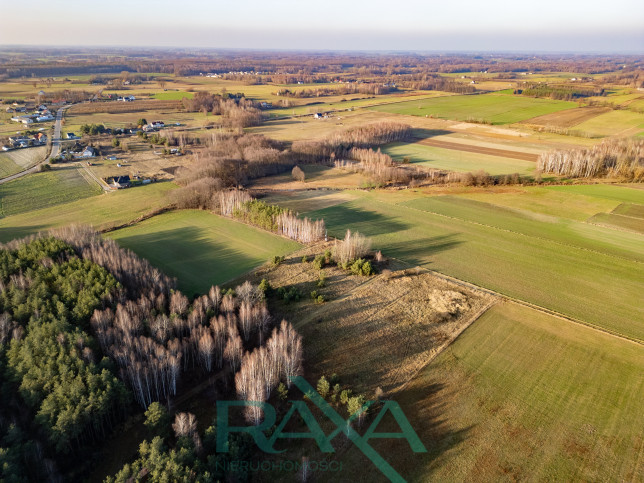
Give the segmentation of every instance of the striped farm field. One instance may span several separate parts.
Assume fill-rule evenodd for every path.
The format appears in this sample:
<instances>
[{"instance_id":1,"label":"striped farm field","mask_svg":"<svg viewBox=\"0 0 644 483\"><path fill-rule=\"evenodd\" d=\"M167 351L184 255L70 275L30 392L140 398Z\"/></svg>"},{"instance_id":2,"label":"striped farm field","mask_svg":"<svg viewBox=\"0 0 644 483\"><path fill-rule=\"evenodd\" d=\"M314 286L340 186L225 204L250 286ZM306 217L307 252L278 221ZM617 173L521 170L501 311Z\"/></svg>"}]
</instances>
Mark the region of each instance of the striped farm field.
<instances>
[{"instance_id":1,"label":"striped farm field","mask_svg":"<svg viewBox=\"0 0 644 483\"><path fill-rule=\"evenodd\" d=\"M407 200L389 196L386 192L363 194L357 199L306 214L311 217L324 218L330 234L339 238L348 228L373 238L373 245L385 254L453 276L522 300L545 307L627 336L644 340L644 305L638 303L644 290L644 243L640 234L598 226L557 216L536 216L532 212L500 207L492 204L450 197L407 196ZM628 192L637 190L615 187Z\"/></svg>"},{"instance_id":2,"label":"striped farm field","mask_svg":"<svg viewBox=\"0 0 644 483\"><path fill-rule=\"evenodd\" d=\"M412 454L406 441L389 439L374 440L373 445L407 481L639 481L644 471L642 429L644 422L641 402L644 398L644 353L642 346L512 303L500 303L489 310L411 381L405 389L394 396L427 449L427 453ZM345 473L363 481L380 481L378 470L356 451L342 458ZM398 432L399 428L390 420L377 430Z\"/></svg>"},{"instance_id":3,"label":"striped farm field","mask_svg":"<svg viewBox=\"0 0 644 483\"><path fill-rule=\"evenodd\" d=\"M392 143L382 148L382 151L398 161L409 158L410 162L433 168L461 172L470 172L483 170L492 175L519 173L520 174L534 174L535 166L534 162L511 158L477 153L454 149L446 149L441 147L429 146L418 143Z\"/></svg>"},{"instance_id":4,"label":"striped farm field","mask_svg":"<svg viewBox=\"0 0 644 483\"><path fill-rule=\"evenodd\" d=\"M469 120L494 124L509 124L555 112L576 107L576 104L572 102L504 95L487 94L479 95L465 95L442 97L415 101L410 101L394 104L374 107L373 109L383 112L419 116L428 116L446 119L465 121Z\"/></svg>"}]
</instances>

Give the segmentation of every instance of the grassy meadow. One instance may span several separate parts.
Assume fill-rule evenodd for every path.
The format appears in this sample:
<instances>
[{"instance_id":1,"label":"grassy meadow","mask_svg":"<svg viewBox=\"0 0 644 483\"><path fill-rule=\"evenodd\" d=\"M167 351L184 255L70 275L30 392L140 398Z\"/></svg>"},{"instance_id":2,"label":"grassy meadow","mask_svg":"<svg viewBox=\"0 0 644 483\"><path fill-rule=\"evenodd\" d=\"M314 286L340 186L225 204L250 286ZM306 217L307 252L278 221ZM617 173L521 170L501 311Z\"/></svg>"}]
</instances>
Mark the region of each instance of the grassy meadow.
<instances>
[{"instance_id":1,"label":"grassy meadow","mask_svg":"<svg viewBox=\"0 0 644 483\"><path fill-rule=\"evenodd\" d=\"M644 417L640 403L644 397L644 353L639 345L508 302L493 306L393 398L398 402L428 450L427 454L413 454L404 440L373 440L373 445L407 481L638 481L644 470L642 432ZM343 475L365 481L383 481L382 474L354 448L338 457L343 463ZM394 422L384 420L378 431L400 431Z\"/></svg>"},{"instance_id":2,"label":"grassy meadow","mask_svg":"<svg viewBox=\"0 0 644 483\"><path fill-rule=\"evenodd\" d=\"M487 122L493 124L510 124L561 110L573 108L577 105L572 102L493 94L483 94L479 95L468 95L441 97L426 100L410 101L389 105L373 107L378 111L417 116L428 116L463 121L471 120Z\"/></svg>"},{"instance_id":3,"label":"grassy meadow","mask_svg":"<svg viewBox=\"0 0 644 483\"><path fill-rule=\"evenodd\" d=\"M95 182L86 180L81 174L78 168L70 166L51 171L32 174L0 185L0 214L4 217L15 215L90 197L100 194L102 190Z\"/></svg>"},{"instance_id":4,"label":"grassy meadow","mask_svg":"<svg viewBox=\"0 0 644 483\"><path fill-rule=\"evenodd\" d=\"M276 255L283 255L301 247L298 243L253 227L203 211L189 210L162 214L129 227L112 232L107 235L124 247L132 250L171 276L177 277L179 288L190 296L196 293L205 293L212 285L220 284L236 277L260 265Z\"/></svg>"}]
</instances>

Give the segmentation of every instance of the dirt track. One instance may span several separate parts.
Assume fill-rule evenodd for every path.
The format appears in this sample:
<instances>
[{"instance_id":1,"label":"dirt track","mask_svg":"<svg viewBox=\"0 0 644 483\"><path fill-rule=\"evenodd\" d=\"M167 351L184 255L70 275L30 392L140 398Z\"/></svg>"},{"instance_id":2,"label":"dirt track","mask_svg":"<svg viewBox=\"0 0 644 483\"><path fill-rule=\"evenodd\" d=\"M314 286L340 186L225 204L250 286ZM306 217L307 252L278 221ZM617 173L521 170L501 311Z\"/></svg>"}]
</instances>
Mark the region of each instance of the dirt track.
<instances>
[{"instance_id":1,"label":"dirt track","mask_svg":"<svg viewBox=\"0 0 644 483\"><path fill-rule=\"evenodd\" d=\"M526 161L536 162L539 155L530 153L479 146L457 143L427 138L414 138L418 144L447 149L463 151L509 158L518 159Z\"/></svg>"}]
</instances>

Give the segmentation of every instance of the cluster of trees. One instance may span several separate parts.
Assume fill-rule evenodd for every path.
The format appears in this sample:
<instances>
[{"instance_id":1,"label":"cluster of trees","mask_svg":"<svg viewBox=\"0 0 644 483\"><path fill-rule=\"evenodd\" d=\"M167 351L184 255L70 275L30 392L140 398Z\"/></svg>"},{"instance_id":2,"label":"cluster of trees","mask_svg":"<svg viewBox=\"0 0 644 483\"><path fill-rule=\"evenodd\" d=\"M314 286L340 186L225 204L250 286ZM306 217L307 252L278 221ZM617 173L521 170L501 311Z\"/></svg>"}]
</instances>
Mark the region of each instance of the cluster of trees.
<instances>
[{"instance_id":1,"label":"cluster of trees","mask_svg":"<svg viewBox=\"0 0 644 483\"><path fill-rule=\"evenodd\" d=\"M409 88L419 90L433 90L447 92L451 92L459 94L468 94L476 92L476 88L472 85L456 81L450 78L442 77L437 75L423 74L424 75L408 76L403 76L403 79L410 79L400 81L402 86Z\"/></svg>"},{"instance_id":2,"label":"cluster of trees","mask_svg":"<svg viewBox=\"0 0 644 483\"><path fill-rule=\"evenodd\" d=\"M354 161L346 160L336 160L334 164L336 168L347 169L367 175L378 186L382 186L388 183L408 184L414 179L423 179L427 176L425 172L416 168L404 167L397 165L389 155L382 153L379 148L377 151L370 149L352 148L348 155Z\"/></svg>"},{"instance_id":3,"label":"cluster of trees","mask_svg":"<svg viewBox=\"0 0 644 483\"><path fill-rule=\"evenodd\" d=\"M250 99L246 99L241 93L234 96L228 94L224 95L217 95L207 92L201 91L196 93L192 99L186 98L181 99L183 106L189 111L195 112L200 111L222 116L222 124L225 126L240 129L260 124L262 120L262 116L261 112Z\"/></svg>"},{"instance_id":4,"label":"cluster of trees","mask_svg":"<svg viewBox=\"0 0 644 483\"><path fill-rule=\"evenodd\" d=\"M147 411L145 425L149 428L150 440L143 441L139 447L138 456L133 462L125 464L115 475L106 478L106 483L126 483L143 480L156 481L248 481L250 475L248 469L240 465L230 465L231 461L250 461L253 455L254 443L250 435L245 433L233 433L228 436L228 453L216 453L216 443L217 437L216 424L210 426L200 435L197 426L197 419L192 413L179 413L175 415L174 423L170 426L170 417L163 406L153 403ZM174 434L174 439L170 438L171 430Z\"/></svg>"},{"instance_id":5,"label":"cluster of trees","mask_svg":"<svg viewBox=\"0 0 644 483\"><path fill-rule=\"evenodd\" d=\"M336 262L342 266L347 266L351 263L368 255L371 249L372 240L356 232L353 233L348 229L342 241L336 240L334 245L333 256Z\"/></svg>"},{"instance_id":6,"label":"cluster of trees","mask_svg":"<svg viewBox=\"0 0 644 483\"><path fill-rule=\"evenodd\" d=\"M83 124L80 128L80 132L84 135L95 135L104 134L106 131L106 127L102 124Z\"/></svg>"},{"instance_id":7,"label":"cluster of trees","mask_svg":"<svg viewBox=\"0 0 644 483\"><path fill-rule=\"evenodd\" d=\"M155 401L166 400L175 395L182 373L199 368L206 373L218 370L234 373L240 365L244 345L253 347L264 340L271 319L260 289L246 282L231 292L222 292L219 287L212 287L208 294L196 298L191 305L185 295L178 291L173 291L169 298L161 297L151 300L145 296L117 305L114 311L110 308L95 311L91 319L91 326L104 352L117 362L121 370L121 377L129 383L139 404L145 408Z\"/></svg>"},{"instance_id":8,"label":"cluster of trees","mask_svg":"<svg viewBox=\"0 0 644 483\"><path fill-rule=\"evenodd\" d=\"M555 86L538 84L534 84L523 88L514 90L514 94L518 94L526 96L548 98L558 100L572 101L576 99L588 97L605 96L607 93L602 87L597 87Z\"/></svg>"},{"instance_id":9,"label":"cluster of trees","mask_svg":"<svg viewBox=\"0 0 644 483\"><path fill-rule=\"evenodd\" d=\"M87 259L80 258L71 245L55 237L38 237L22 243L16 242L0 248L0 380L2 387L3 416L16 417L26 409L33 415L34 426L44 435L46 447L57 453L64 454L103 437L127 413L130 397L128 391L115 375L112 363L103 356L88 328L89 319L93 311L111 303L122 293L119 283L106 269Z\"/></svg>"},{"instance_id":10,"label":"cluster of trees","mask_svg":"<svg viewBox=\"0 0 644 483\"><path fill-rule=\"evenodd\" d=\"M274 328L272 335L265 344L251 352L246 352L242 359L240 368L235 377L235 385L238 397L250 401L267 401L280 382L284 381L289 388L292 378L302 374L302 361L303 353L302 338L289 323L283 320L279 328ZM251 406L246 408L246 419L256 425L262 421L263 412L259 406Z\"/></svg>"},{"instance_id":11,"label":"cluster of trees","mask_svg":"<svg viewBox=\"0 0 644 483\"><path fill-rule=\"evenodd\" d=\"M307 218L300 219L292 211L254 199L247 195L242 194L238 189L220 192L220 213L225 216L231 216L245 222L279 234L303 243L311 243L322 239L325 234L325 225L323 220L314 221Z\"/></svg>"},{"instance_id":12,"label":"cluster of trees","mask_svg":"<svg viewBox=\"0 0 644 483\"><path fill-rule=\"evenodd\" d=\"M309 162L321 162L348 157L352 148L369 148L392 142L409 139L413 133L412 128L408 125L395 122L381 121L353 128L333 134L325 139L316 141L295 141L292 145L292 151L299 159Z\"/></svg>"},{"instance_id":13,"label":"cluster of trees","mask_svg":"<svg viewBox=\"0 0 644 483\"><path fill-rule=\"evenodd\" d=\"M539 170L572 177L593 178L605 177L616 178L639 182L644 181L644 140L631 138L610 139L589 148L566 150L557 150L541 154L536 165Z\"/></svg>"}]
</instances>

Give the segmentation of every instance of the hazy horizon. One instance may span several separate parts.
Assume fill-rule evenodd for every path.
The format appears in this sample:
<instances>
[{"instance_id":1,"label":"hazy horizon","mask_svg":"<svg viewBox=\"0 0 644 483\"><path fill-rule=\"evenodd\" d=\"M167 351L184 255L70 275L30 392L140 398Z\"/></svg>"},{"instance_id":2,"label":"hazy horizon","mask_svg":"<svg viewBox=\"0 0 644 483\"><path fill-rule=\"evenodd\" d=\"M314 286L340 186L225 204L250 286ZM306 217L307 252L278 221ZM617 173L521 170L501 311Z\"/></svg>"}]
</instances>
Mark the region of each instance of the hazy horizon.
<instances>
[{"instance_id":1,"label":"hazy horizon","mask_svg":"<svg viewBox=\"0 0 644 483\"><path fill-rule=\"evenodd\" d=\"M185 0L179 3L169 0L130 2L115 0L106 6L95 6L76 0L57 2L35 0L29 3L28 29L20 22L7 22L0 33L0 45L68 47L161 47L260 50L336 51L495 52L584 53L644 53L644 2L617 0L608 8L600 2L561 2L545 0L538 4L514 4L493 0L483 3L470 1L436 6L416 0L402 0L394 4L380 0L349 2L330 0L323 5L305 5L292 0L277 0L260 3L249 0L241 0L233 4L203 4L196 0ZM22 2L11 2L2 7L5 18L18 18L26 12Z\"/></svg>"}]
</instances>

